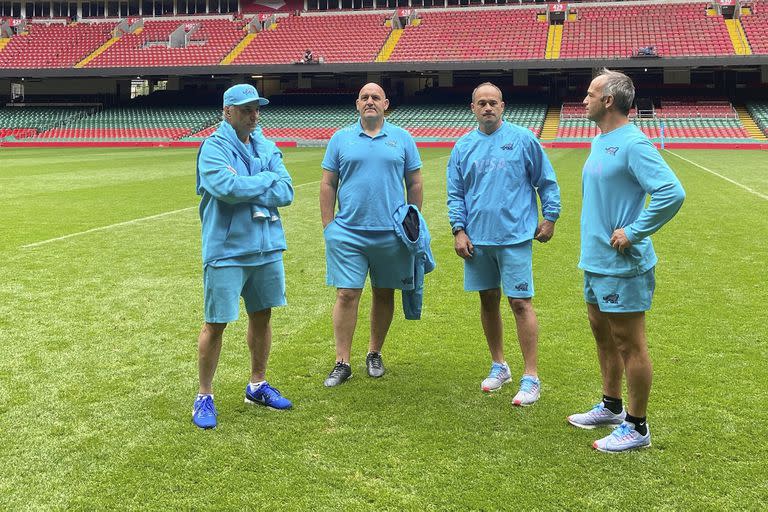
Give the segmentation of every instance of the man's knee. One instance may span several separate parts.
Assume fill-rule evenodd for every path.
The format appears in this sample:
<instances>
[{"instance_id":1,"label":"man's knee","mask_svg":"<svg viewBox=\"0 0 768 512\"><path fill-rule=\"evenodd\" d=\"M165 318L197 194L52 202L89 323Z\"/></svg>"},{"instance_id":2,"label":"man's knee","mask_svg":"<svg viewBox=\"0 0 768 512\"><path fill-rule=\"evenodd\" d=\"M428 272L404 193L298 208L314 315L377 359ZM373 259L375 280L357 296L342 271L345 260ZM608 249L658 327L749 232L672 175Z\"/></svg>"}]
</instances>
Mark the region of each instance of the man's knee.
<instances>
[{"instance_id":1,"label":"man's knee","mask_svg":"<svg viewBox=\"0 0 768 512\"><path fill-rule=\"evenodd\" d=\"M271 308L266 308L266 309L258 311L248 313L249 319L251 322L255 322L259 323L268 322L271 318Z\"/></svg>"},{"instance_id":2,"label":"man's knee","mask_svg":"<svg viewBox=\"0 0 768 512\"><path fill-rule=\"evenodd\" d=\"M394 302L394 289L390 288L378 288L372 287L372 293L374 300L381 303L385 303Z\"/></svg>"},{"instance_id":3,"label":"man's knee","mask_svg":"<svg viewBox=\"0 0 768 512\"><path fill-rule=\"evenodd\" d=\"M495 289L484 290L479 292L481 305L481 308L486 311L493 311L498 309L501 297L501 290L497 288Z\"/></svg>"},{"instance_id":4,"label":"man's knee","mask_svg":"<svg viewBox=\"0 0 768 512\"><path fill-rule=\"evenodd\" d=\"M362 291L361 289L339 288L337 291L337 303L344 307L353 307L357 305L359 301Z\"/></svg>"},{"instance_id":5,"label":"man's knee","mask_svg":"<svg viewBox=\"0 0 768 512\"><path fill-rule=\"evenodd\" d=\"M513 298L509 297L509 302L511 309L516 316L529 314L533 312L532 301L530 298Z\"/></svg>"},{"instance_id":6,"label":"man's knee","mask_svg":"<svg viewBox=\"0 0 768 512\"><path fill-rule=\"evenodd\" d=\"M201 332L201 336L206 336L214 338L220 338L222 335L228 324L226 323L214 323L204 322Z\"/></svg>"}]
</instances>

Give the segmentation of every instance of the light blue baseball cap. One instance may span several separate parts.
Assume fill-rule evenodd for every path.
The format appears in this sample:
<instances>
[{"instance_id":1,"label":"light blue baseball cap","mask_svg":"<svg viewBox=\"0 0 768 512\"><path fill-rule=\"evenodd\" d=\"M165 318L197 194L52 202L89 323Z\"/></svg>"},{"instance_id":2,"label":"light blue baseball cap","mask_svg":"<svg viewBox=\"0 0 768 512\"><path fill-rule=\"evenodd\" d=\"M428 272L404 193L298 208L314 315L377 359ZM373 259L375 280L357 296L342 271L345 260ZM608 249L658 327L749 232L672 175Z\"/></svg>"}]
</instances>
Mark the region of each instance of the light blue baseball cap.
<instances>
[{"instance_id":1,"label":"light blue baseball cap","mask_svg":"<svg viewBox=\"0 0 768 512\"><path fill-rule=\"evenodd\" d=\"M270 101L265 98L260 97L256 88L249 84L238 84L226 90L223 96L223 106L241 105L254 102L258 102L260 106L268 105Z\"/></svg>"}]
</instances>

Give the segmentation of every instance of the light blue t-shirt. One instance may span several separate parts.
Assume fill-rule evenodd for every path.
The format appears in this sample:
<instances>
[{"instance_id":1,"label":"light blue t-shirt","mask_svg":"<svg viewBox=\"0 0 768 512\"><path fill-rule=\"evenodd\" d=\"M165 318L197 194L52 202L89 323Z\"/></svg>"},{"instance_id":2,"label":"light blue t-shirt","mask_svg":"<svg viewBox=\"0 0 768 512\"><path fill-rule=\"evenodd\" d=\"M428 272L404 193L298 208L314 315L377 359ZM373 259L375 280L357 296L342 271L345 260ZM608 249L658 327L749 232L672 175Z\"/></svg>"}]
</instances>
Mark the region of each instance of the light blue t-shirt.
<instances>
[{"instance_id":1,"label":"light blue t-shirt","mask_svg":"<svg viewBox=\"0 0 768 512\"><path fill-rule=\"evenodd\" d=\"M393 230L392 214L405 203L404 188L405 173L420 170L422 163L414 139L407 131L385 121L380 132L373 138L366 134L359 121L336 132L329 141L321 168L339 174L338 199L339 210L335 218L336 223L350 229L365 230Z\"/></svg>"},{"instance_id":2,"label":"light blue t-shirt","mask_svg":"<svg viewBox=\"0 0 768 512\"><path fill-rule=\"evenodd\" d=\"M476 129L461 137L452 150L447 169L447 185L449 220L453 228L463 228L474 245L513 245L533 239L538 224L537 193L541 199L543 217L553 222L557 220L561 209L559 188L554 171L544 150L530 130L504 121L501 126L490 135Z\"/></svg>"},{"instance_id":3,"label":"light blue t-shirt","mask_svg":"<svg viewBox=\"0 0 768 512\"><path fill-rule=\"evenodd\" d=\"M579 268L592 273L617 276L633 276L641 274L656 265L657 259L650 237L677 213L685 199L685 193L678 179L649 140L635 125L630 123L594 138L589 156L583 168L582 181L581 250ZM621 255L609 242L613 231L623 227L632 246ZM648 207L644 209L647 193L652 197Z\"/></svg>"}]
</instances>

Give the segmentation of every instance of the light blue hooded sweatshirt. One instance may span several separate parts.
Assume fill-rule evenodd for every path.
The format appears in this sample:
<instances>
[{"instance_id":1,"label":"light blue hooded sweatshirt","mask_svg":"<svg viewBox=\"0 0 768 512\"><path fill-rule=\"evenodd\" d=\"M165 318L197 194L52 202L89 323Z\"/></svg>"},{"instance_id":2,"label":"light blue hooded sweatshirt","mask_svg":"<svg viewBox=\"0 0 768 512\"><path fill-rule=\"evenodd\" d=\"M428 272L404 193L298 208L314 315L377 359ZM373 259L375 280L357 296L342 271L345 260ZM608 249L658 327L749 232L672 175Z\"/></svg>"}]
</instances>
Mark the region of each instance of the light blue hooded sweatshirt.
<instances>
[{"instance_id":1,"label":"light blue hooded sweatshirt","mask_svg":"<svg viewBox=\"0 0 768 512\"><path fill-rule=\"evenodd\" d=\"M293 201L294 193L291 179L282 161L282 155L274 143L264 137L259 127L250 134L250 148L238 139L235 130L225 120L217 130L202 143L197 157L197 194L201 196L199 211L202 224L202 257L204 266L212 262L285 250L287 246L277 207L289 205Z\"/></svg>"}]
</instances>

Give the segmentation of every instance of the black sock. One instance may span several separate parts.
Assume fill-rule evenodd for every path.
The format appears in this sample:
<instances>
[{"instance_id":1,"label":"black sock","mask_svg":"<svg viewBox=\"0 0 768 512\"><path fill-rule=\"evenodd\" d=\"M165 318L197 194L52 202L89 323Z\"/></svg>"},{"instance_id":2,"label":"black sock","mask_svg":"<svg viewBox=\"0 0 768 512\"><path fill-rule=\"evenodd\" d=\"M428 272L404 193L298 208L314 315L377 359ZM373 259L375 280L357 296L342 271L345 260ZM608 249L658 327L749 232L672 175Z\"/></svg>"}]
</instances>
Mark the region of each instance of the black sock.
<instances>
[{"instance_id":1,"label":"black sock","mask_svg":"<svg viewBox=\"0 0 768 512\"><path fill-rule=\"evenodd\" d=\"M637 432L644 436L646 435L648 431L647 429L646 416L642 417L637 417L627 414L625 421L633 424Z\"/></svg>"},{"instance_id":2,"label":"black sock","mask_svg":"<svg viewBox=\"0 0 768 512\"><path fill-rule=\"evenodd\" d=\"M622 403L622 399L618 398L610 397L604 394L602 401L605 407L610 411L615 414L620 414L623 408Z\"/></svg>"}]
</instances>

